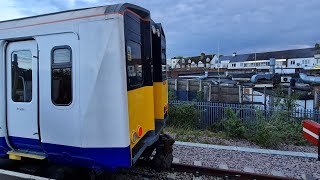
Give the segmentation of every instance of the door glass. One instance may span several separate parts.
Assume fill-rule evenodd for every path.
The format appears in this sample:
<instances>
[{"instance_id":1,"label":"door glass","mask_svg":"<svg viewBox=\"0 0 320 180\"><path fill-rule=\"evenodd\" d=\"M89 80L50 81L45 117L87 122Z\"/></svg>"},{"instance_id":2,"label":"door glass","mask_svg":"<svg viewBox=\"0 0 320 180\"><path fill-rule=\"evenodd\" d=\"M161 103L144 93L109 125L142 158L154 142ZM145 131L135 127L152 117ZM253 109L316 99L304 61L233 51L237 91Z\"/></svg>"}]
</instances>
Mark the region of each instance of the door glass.
<instances>
[{"instance_id":1,"label":"door glass","mask_svg":"<svg viewBox=\"0 0 320 180\"><path fill-rule=\"evenodd\" d=\"M142 55L141 44L137 43L133 41L128 41L127 44L127 68L128 82L130 87L132 88L136 88L141 87L143 83L142 64Z\"/></svg>"},{"instance_id":2,"label":"door glass","mask_svg":"<svg viewBox=\"0 0 320 180\"><path fill-rule=\"evenodd\" d=\"M15 51L12 53L11 60L11 66L12 88L12 100L15 102L31 102L32 98L32 56L31 51L27 50L22 50L20 51Z\"/></svg>"}]
</instances>

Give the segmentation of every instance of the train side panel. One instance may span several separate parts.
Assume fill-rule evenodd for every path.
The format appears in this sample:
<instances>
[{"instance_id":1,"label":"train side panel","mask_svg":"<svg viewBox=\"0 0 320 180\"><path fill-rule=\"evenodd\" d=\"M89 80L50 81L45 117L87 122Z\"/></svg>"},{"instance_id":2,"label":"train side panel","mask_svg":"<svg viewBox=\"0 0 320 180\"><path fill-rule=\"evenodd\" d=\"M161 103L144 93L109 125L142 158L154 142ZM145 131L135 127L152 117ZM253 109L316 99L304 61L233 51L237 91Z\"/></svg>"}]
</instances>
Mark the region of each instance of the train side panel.
<instances>
[{"instance_id":1,"label":"train side panel","mask_svg":"<svg viewBox=\"0 0 320 180\"><path fill-rule=\"evenodd\" d=\"M129 128L128 121L129 117L128 110L128 102L125 61L124 46L124 33L123 16L119 15L110 15L106 21L84 23L79 25L79 32L81 37L80 46L80 68L79 72L80 80L80 94L81 100L80 104L82 125L81 130L82 147L87 149L90 154L95 157L95 161L109 167L131 167L131 158L129 136L128 130Z\"/></svg>"},{"instance_id":2,"label":"train side panel","mask_svg":"<svg viewBox=\"0 0 320 180\"><path fill-rule=\"evenodd\" d=\"M0 83L0 93L3 98L0 98L0 129L1 127L0 136L0 156L7 156L6 152L10 149L9 148L6 142L7 131L6 124L6 106L5 89L6 85L5 84L5 61L4 59L5 55L3 49L4 49L6 44L5 41L2 41L0 40Z\"/></svg>"}]
</instances>

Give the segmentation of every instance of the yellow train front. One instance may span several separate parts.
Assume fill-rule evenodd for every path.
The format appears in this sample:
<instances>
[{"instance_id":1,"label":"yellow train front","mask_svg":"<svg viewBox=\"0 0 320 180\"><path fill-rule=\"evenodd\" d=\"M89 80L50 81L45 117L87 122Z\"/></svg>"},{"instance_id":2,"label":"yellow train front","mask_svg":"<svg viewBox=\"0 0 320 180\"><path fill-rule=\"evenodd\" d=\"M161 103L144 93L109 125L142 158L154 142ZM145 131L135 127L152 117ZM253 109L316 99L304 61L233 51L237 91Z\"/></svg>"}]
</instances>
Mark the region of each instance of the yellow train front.
<instances>
[{"instance_id":1,"label":"yellow train front","mask_svg":"<svg viewBox=\"0 0 320 180\"><path fill-rule=\"evenodd\" d=\"M130 145L132 160L134 164L142 155L148 157L149 157L154 149L157 148L156 143L158 141L170 140L167 138L161 138L161 133L168 119L168 86L166 72L166 38L161 24L140 17L136 14L132 12L127 12L125 15L125 29L127 68L128 100L130 138ZM157 149L160 154L167 153ZM138 27L142 28L140 30L136 29Z\"/></svg>"}]
</instances>

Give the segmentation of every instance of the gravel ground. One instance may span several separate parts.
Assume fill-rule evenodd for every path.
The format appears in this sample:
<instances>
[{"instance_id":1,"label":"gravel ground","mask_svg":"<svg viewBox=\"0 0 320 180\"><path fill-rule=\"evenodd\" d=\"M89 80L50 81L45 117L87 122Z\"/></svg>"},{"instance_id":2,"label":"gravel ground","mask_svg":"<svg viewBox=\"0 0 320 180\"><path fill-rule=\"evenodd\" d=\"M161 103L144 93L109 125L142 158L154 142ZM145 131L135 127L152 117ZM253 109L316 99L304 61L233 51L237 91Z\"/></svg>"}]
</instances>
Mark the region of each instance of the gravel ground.
<instances>
[{"instance_id":1,"label":"gravel ground","mask_svg":"<svg viewBox=\"0 0 320 180\"><path fill-rule=\"evenodd\" d=\"M124 180L122 179L129 180L178 180L191 180L195 177L199 177L203 180L221 180L223 179L219 177L205 176L206 175L200 176L195 176L195 175L191 173L179 172L157 172L154 170L150 168L146 167L134 167L128 171L113 175L115 177L110 179L115 180Z\"/></svg>"},{"instance_id":2,"label":"gravel ground","mask_svg":"<svg viewBox=\"0 0 320 180\"><path fill-rule=\"evenodd\" d=\"M177 140L184 139L188 139L189 142L200 143L230 146L246 147L253 148L259 148L266 149L262 147L257 145L252 142L242 139L231 139L218 137L198 136L197 137L193 136L182 136L180 135L178 139L176 139L176 134L171 132L165 132L168 134L173 138ZM277 147L272 149L278 150L295 151L300 152L317 153L319 149L315 146L300 146L292 145L282 144Z\"/></svg>"},{"instance_id":3,"label":"gravel ground","mask_svg":"<svg viewBox=\"0 0 320 180\"><path fill-rule=\"evenodd\" d=\"M180 163L191 164L195 161L202 161L203 166L212 167L218 168L219 164L227 164L230 169L239 170L243 171L244 167L249 167L254 168L256 173L271 174L271 170L280 171L286 176L293 178L297 178L301 179L303 174L308 174L312 175L318 179L320 179L320 163L317 159L298 157L275 155L262 154L245 152L212 149L193 147L175 145L173 155L180 160Z\"/></svg>"}]
</instances>

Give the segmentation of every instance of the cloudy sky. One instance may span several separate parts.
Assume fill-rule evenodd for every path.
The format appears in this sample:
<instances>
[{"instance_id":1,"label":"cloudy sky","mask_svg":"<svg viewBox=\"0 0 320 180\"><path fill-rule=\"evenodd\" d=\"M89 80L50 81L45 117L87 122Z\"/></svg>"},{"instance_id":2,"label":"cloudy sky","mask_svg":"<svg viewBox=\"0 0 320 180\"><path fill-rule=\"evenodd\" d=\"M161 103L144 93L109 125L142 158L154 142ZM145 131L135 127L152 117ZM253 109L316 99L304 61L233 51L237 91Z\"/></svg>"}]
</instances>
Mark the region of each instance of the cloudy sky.
<instances>
[{"instance_id":1,"label":"cloudy sky","mask_svg":"<svg viewBox=\"0 0 320 180\"><path fill-rule=\"evenodd\" d=\"M298 48L312 47L316 42L320 42L320 1L318 0L131 0L126 2L137 4L151 11L152 17L154 21L162 23L166 31L168 52L168 57L179 56L191 56L198 55L202 52L209 54L218 53L218 48L221 54L228 55L234 52L240 53L257 52ZM125 2L121 0L40 0L1 0L0 11L0 20L4 20L70 9Z\"/></svg>"}]
</instances>

